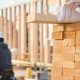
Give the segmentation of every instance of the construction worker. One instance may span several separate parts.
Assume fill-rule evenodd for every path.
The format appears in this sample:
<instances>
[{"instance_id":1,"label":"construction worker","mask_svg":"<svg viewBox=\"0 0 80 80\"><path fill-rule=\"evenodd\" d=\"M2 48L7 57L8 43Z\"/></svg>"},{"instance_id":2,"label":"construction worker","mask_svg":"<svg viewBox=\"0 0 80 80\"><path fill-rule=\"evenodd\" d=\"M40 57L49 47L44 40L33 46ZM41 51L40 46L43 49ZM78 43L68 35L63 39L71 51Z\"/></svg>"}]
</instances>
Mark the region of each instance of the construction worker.
<instances>
[{"instance_id":1,"label":"construction worker","mask_svg":"<svg viewBox=\"0 0 80 80\"><path fill-rule=\"evenodd\" d=\"M14 75L11 61L11 53L9 49L7 44L5 43L4 42L3 34L4 33L0 32L0 80L15 80L14 77Z\"/></svg>"}]
</instances>

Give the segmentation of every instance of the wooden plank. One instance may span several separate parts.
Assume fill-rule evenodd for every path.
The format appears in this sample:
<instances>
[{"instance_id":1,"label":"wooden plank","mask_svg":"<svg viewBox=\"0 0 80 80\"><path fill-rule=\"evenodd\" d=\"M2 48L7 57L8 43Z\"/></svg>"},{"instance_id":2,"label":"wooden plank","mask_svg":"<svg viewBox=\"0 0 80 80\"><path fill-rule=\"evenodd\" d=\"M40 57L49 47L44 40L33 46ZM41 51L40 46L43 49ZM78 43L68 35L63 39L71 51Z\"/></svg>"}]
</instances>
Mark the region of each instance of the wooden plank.
<instances>
[{"instance_id":1,"label":"wooden plank","mask_svg":"<svg viewBox=\"0 0 80 80\"><path fill-rule=\"evenodd\" d=\"M76 35L75 37L75 31L67 31L69 32L64 32L64 39L75 39Z\"/></svg>"},{"instance_id":2,"label":"wooden plank","mask_svg":"<svg viewBox=\"0 0 80 80\"><path fill-rule=\"evenodd\" d=\"M74 68L74 64L76 64L72 61L63 61L63 68Z\"/></svg>"},{"instance_id":3,"label":"wooden plank","mask_svg":"<svg viewBox=\"0 0 80 80\"><path fill-rule=\"evenodd\" d=\"M76 52L75 47L63 47L63 53L75 53Z\"/></svg>"},{"instance_id":4,"label":"wooden plank","mask_svg":"<svg viewBox=\"0 0 80 80\"><path fill-rule=\"evenodd\" d=\"M74 61L75 59L75 55L73 54L67 53L63 53L63 61Z\"/></svg>"},{"instance_id":5,"label":"wooden plank","mask_svg":"<svg viewBox=\"0 0 80 80\"><path fill-rule=\"evenodd\" d=\"M80 69L75 69L75 76L80 76Z\"/></svg>"},{"instance_id":6,"label":"wooden plank","mask_svg":"<svg viewBox=\"0 0 80 80\"><path fill-rule=\"evenodd\" d=\"M63 32L53 32L53 39L58 40L62 40L63 38Z\"/></svg>"},{"instance_id":7,"label":"wooden plank","mask_svg":"<svg viewBox=\"0 0 80 80\"><path fill-rule=\"evenodd\" d=\"M57 68L52 67L52 71L51 71L54 76L61 76L62 74L62 68L61 67L57 67Z\"/></svg>"},{"instance_id":8,"label":"wooden plank","mask_svg":"<svg viewBox=\"0 0 80 80\"><path fill-rule=\"evenodd\" d=\"M75 61L80 61L80 54L76 53L75 56Z\"/></svg>"},{"instance_id":9,"label":"wooden plank","mask_svg":"<svg viewBox=\"0 0 80 80\"><path fill-rule=\"evenodd\" d=\"M74 80L74 76L63 76L62 80Z\"/></svg>"},{"instance_id":10,"label":"wooden plank","mask_svg":"<svg viewBox=\"0 0 80 80\"><path fill-rule=\"evenodd\" d=\"M80 78L80 76L75 76L75 79L73 80L79 80Z\"/></svg>"},{"instance_id":11,"label":"wooden plank","mask_svg":"<svg viewBox=\"0 0 80 80\"><path fill-rule=\"evenodd\" d=\"M75 24L65 24L65 30L63 31L72 31L76 30Z\"/></svg>"},{"instance_id":12,"label":"wooden plank","mask_svg":"<svg viewBox=\"0 0 80 80\"><path fill-rule=\"evenodd\" d=\"M80 38L80 30L76 30L76 38Z\"/></svg>"},{"instance_id":13,"label":"wooden plank","mask_svg":"<svg viewBox=\"0 0 80 80\"><path fill-rule=\"evenodd\" d=\"M64 39L63 42L63 46L67 46L71 47L75 46L75 39Z\"/></svg>"},{"instance_id":14,"label":"wooden plank","mask_svg":"<svg viewBox=\"0 0 80 80\"><path fill-rule=\"evenodd\" d=\"M66 76L74 76L74 69L67 68L63 68L63 75Z\"/></svg>"},{"instance_id":15,"label":"wooden plank","mask_svg":"<svg viewBox=\"0 0 80 80\"><path fill-rule=\"evenodd\" d=\"M64 24L54 24L53 32L63 32L64 30Z\"/></svg>"},{"instance_id":16,"label":"wooden plank","mask_svg":"<svg viewBox=\"0 0 80 80\"><path fill-rule=\"evenodd\" d=\"M53 40L53 46L56 47L62 47L63 45L63 40Z\"/></svg>"},{"instance_id":17,"label":"wooden plank","mask_svg":"<svg viewBox=\"0 0 80 80\"><path fill-rule=\"evenodd\" d=\"M76 38L76 46L80 46L80 38Z\"/></svg>"},{"instance_id":18,"label":"wooden plank","mask_svg":"<svg viewBox=\"0 0 80 80\"><path fill-rule=\"evenodd\" d=\"M53 57L54 61L63 61L63 54L62 54L57 53L53 54Z\"/></svg>"},{"instance_id":19,"label":"wooden plank","mask_svg":"<svg viewBox=\"0 0 80 80\"><path fill-rule=\"evenodd\" d=\"M21 14L20 17L21 17L20 21L21 19L20 23L21 21L21 26L20 31L21 29L20 33L21 31L20 39L21 37L20 45L21 43L21 53L24 53L22 54L26 53L26 30L27 32L26 27L26 5L24 4L19 5L21 6L21 12L20 10ZM24 27L23 28L23 26L24 26Z\"/></svg>"},{"instance_id":20,"label":"wooden plank","mask_svg":"<svg viewBox=\"0 0 80 80\"><path fill-rule=\"evenodd\" d=\"M57 16L56 15L46 14L47 15L43 14L31 14L27 16L27 22L30 23L43 23L56 24L69 23L67 24L72 23L74 22L69 22L71 21L67 22L62 22L64 21L61 22L57 20Z\"/></svg>"},{"instance_id":21,"label":"wooden plank","mask_svg":"<svg viewBox=\"0 0 80 80\"><path fill-rule=\"evenodd\" d=\"M47 15L43 14L31 14L27 16L27 22L30 23L50 23L48 24L53 23L51 24L55 23L58 23L57 18L57 16L56 15L46 14Z\"/></svg>"},{"instance_id":22,"label":"wooden plank","mask_svg":"<svg viewBox=\"0 0 80 80\"><path fill-rule=\"evenodd\" d=\"M62 67L63 63L62 61L54 61L53 59L52 63L52 67Z\"/></svg>"},{"instance_id":23,"label":"wooden plank","mask_svg":"<svg viewBox=\"0 0 80 80\"><path fill-rule=\"evenodd\" d=\"M51 80L62 80L62 76L53 76L54 73L52 73L51 76Z\"/></svg>"},{"instance_id":24,"label":"wooden plank","mask_svg":"<svg viewBox=\"0 0 80 80\"><path fill-rule=\"evenodd\" d=\"M53 48L53 53L63 53L63 47L59 47L55 46Z\"/></svg>"},{"instance_id":25,"label":"wooden plank","mask_svg":"<svg viewBox=\"0 0 80 80\"><path fill-rule=\"evenodd\" d=\"M80 46L76 46L76 53L80 53Z\"/></svg>"},{"instance_id":26,"label":"wooden plank","mask_svg":"<svg viewBox=\"0 0 80 80\"><path fill-rule=\"evenodd\" d=\"M77 23L76 24L76 30L80 29L80 22L79 22Z\"/></svg>"},{"instance_id":27,"label":"wooden plank","mask_svg":"<svg viewBox=\"0 0 80 80\"><path fill-rule=\"evenodd\" d=\"M80 69L80 61L75 61L75 67L76 69Z\"/></svg>"}]
</instances>

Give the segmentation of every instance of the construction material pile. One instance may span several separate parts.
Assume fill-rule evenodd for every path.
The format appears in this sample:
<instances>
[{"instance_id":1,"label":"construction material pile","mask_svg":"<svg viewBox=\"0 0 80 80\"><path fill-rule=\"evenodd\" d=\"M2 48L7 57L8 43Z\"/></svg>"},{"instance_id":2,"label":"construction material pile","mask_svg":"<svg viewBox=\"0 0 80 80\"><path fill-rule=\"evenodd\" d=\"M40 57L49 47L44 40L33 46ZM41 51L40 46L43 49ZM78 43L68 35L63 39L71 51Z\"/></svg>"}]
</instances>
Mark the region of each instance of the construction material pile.
<instances>
[{"instance_id":1,"label":"construction material pile","mask_svg":"<svg viewBox=\"0 0 80 80\"><path fill-rule=\"evenodd\" d=\"M80 78L80 21L79 23L67 24L58 24L54 25L53 39L54 41L53 56L52 70L51 77L52 75L52 80L79 80Z\"/></svg>"}]
</instances>

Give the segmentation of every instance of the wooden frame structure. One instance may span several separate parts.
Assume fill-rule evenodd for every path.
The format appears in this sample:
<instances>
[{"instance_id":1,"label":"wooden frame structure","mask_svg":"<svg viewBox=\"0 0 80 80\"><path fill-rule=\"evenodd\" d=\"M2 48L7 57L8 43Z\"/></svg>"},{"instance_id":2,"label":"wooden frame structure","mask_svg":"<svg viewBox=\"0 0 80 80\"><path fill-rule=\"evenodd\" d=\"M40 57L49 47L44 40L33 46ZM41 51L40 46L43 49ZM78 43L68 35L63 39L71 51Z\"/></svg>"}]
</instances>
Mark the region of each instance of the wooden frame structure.
<instances>
[{"instance_id":1,"label":"wooden frame structure","mask_svg":"<svg viewBox=\"0 0 80 80\"><path fill-rule=\"evenodd\" d=\"M29 3L23 4L22 2L22 4L10 7L5 7L7 8L0 9L1 15L0 22L1 20L0 32L1 30L4 34L5 41L9 46L10 49L14 49L19 50L16 52L20 54L15 55L15 59L17 55L18 57L18 59L24 60L25 57L25 61L27 57L29 54L29 59L31 62L32 63L38 62L38 26L40 27L39 31L40 29L40 62L46 63L50 62L48 61L49 59L49 48L48 33L48 24L44 23L42 23L43 19L44 19L49 23L52 23L47 21L49 20L47 20L50 17L49 21L51 19L52 21L52 15L49 14L50 15L46 15L48 14L48 4L46 1L41 0L39 1L34 1ZM34 23L33 20L31 23L31 19L33 19L32 16L35 17L34 15L31 16L31 14L34 14L38 15L39 18L39 16L42 17L43 16L44 17L40 23L40 19L41 19L40 17L39 22ZM44 47L43 34L43 26L45 26L46 33L45 36L46 34L45 41L46 39L45 44L45 45ZM26 51L26 34L27 33L29 34L28 39L28 54ZM40 9L41 12L40 16L37 12L37 8L39 2L41 6ZM45 6L45 12L44 12L43 8L44 10L43 6ZM45 18L47 17L47 19ZM28 28L28 32L27 31Z\"/></svg>"},{"instance_id":2,"label":"wooden frame structure","mask_svg":"<svg viewBox=\"0 0 80 80\"><path fill-rule=\"evenodd\" d=\"M15 48L18 50L17 55L18 59L18 63L26 65L24 61L20 62L19 60L23 60L28 61L26 59L29 54L30 63L33 64L36 62L38 62L38 36L39 38L38 31L38 27L40 27L40 58L40 62L41 64L38 63L38 65L43 65L44 63L47 67L48 65L46 64L49 64L49 52L50 54L49 47L50 49L48 38L49 37L48 30L48 24L53 23L51 24L56 24L58 25L54 25L54 28L53 37L56 41L53 43L57 44L57 41L60 41L64 39L66 38L63 38L63 34L65 34L65 36L69 38L73 38L77 39L73 36L75 36L76 30L80 28L78 27L80 24L78 25L77 23L77 27L76 29L74 28L68 27L67 30L69 30L70 28L71 33L66 33L70 31L65 31L63 30L67 28L65 28L63 27L67 24L63 24L63 22L58 22L57 17L56 15L51 15L49 12L49 6L47 0L41 0L37 1L34 1L30 3L24 4L23 3L19 5L2 9L0 9L1 14L0 19L0 32L1 30L4 34L5 42L8 43L10 49ZM67 66L65 61L64 64L59 63L59 61L56 62L55 64L53 61L52 70L52 74L54 77L52 76L52 80L55 78L54 80L62 80L62 76L63 78L63 80L68 79L74 80L73 78L74 76L76 77L78 72L76 69L80 68L80 66L79 66L75 69L74 70L74 65L68 66ZM63 50L62 47L57 48L60 51L56 51L56 47L59 45L54 45L55 47L55 52L54 50L55 54L54 56L55 60L60 60L59 59L59 54L56 53L61 53L63 52L58 52ZM64 70L68 70L66 68L68 68L69 72L71 67L73 70L74 71L76 70L76 75L74 75L75 71L72 75L72 72L69 73L70 75L65 71L62 70L63 68L64 67ZM70 46L74 46L71 41L75 42L72 40L68 41L70 42L64 41L66 44L67 46L69 42L68 53L70 50ZM28 53L27 54L26 47L26 33L28 33ZM41 6L40 9L40 13L37 12L37 8L39 2ZM60 76L56 77L58 76L55 77L54 71L56 72L57 69L59 73L56 73ZM72 51L70 52L74 52L76 53L74 48L77 48L77 46L71 48ZM64 71L66 76L67 73L68 77L65 77L64 76L62 73ZM43 34L45 29L45 39L44 39ZM76 64L75 62L71 62L72 64ZM44 47L44 42L43 40L45 40L45 45ZM60 45L61 46L62 46L61 42L60 43L58 42ZM80 52L78 47L78 49L77 52ZM79 78L77 79L77 77L75 80L80 80L79 79ZM12 62L16 63L15 60ZM58 64L59 66L59 68L57 68ZM74 30L75 32L75 33L73 32ZM79 56L77 54L75 55ZM60 56L61 58L62 56L62 55ZM49 65L50 67L51 65L51 64ZM78 76L80 77L79 74ZM27 31L28 28L28 32ZM57 66L55 66L56 64ZM72 27L72 24L71 25ZM62 61L62 58L61 59ZM73 76L70 76L71 75Z\"/></svg>"}]
</instances>

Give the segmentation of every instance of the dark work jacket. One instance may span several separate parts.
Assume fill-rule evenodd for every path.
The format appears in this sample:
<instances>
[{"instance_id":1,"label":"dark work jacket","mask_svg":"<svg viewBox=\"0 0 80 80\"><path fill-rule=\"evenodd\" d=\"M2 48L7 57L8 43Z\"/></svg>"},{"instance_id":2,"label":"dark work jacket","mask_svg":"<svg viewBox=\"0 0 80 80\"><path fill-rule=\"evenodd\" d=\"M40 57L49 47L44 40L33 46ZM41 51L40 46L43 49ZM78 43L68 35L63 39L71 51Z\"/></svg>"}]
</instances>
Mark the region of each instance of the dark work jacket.
<instances>
[{"instance_id":1,"label":"dark work jacket","mask_svg":"<svg viewBox=\"0 0 80 80\"><path fill-rule=\"evenodd\" d=\"M9 49L8 50L8 45L3 42L0 42L0 70L8 69L12 69L11 57L11 53Z\"/></svg>"}]
</instances>

